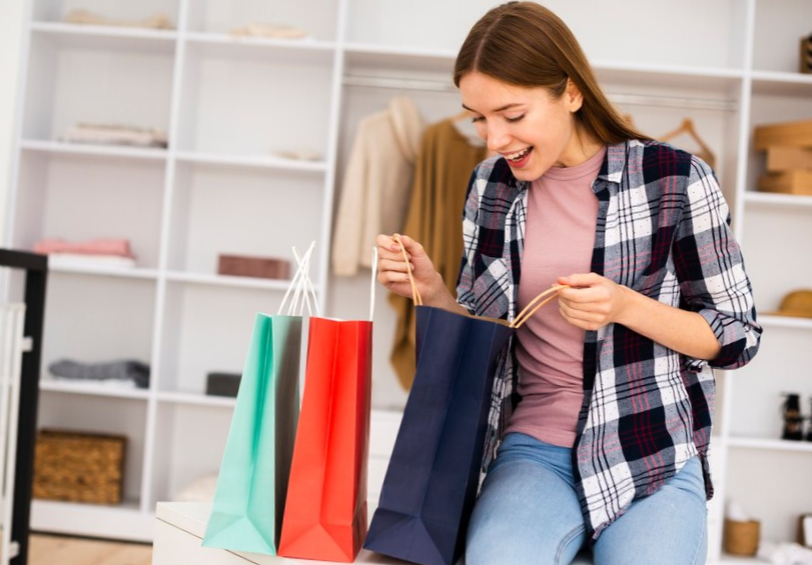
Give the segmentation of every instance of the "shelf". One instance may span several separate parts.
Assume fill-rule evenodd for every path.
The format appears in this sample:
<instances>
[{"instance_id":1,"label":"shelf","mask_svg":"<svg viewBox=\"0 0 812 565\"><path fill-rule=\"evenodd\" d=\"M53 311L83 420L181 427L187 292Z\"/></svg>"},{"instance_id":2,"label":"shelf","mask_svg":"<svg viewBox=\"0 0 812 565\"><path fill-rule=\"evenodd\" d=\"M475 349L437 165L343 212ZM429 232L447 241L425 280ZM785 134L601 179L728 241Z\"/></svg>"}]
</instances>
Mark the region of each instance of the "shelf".
<instances>
[{"instance_id":1,"label":"shelf","mask_svg":"<svg viewBox=\"0 0 812 565\"><path fill-rule=\"evenodd\" d=\"M667 87L682 90L717 91L721 93L727 93L742 82L744 75L744 70L725 68L713 68L667 65L659 65L608 60L593 60L592 65L599 79L603 82L632 82L650 86Z\"/></svg>"},{"instance_id":2,"label":"shelf","mask_svg":"<svg viewBox=\"0 0 812 565\"><path fill-rule=\"evenodd\" d=\"M812 442L798 441L792 441L776 439L765 439L741 437L732 437L727 440L728 446L747 449L793 452L812 453Z\"/></svg>"},{"instance_id":3,"label":"shelf","mask_svg":"<svg viewBox=\"0 0 812 565\"><path fill-rule=\"evenodd\" d=\"M738 565L749 564L753 565L766 563L765 562L754 557L747 557L735 556L727 554L723 554L720 558L716 563L716 565Z\"/></svg>"},{"instance_id":4,"label":"shelf","mask_svg":"<svg viewBox=\"0 0 812 565\"><path fill-rule=\"evenodd\" d=\"M167 273L167 280L178 282L206 285L228 287L261 289L283 291L287 290L290 284L290 280L278 280L210 274L187 273L178 271L171 271ZM314 287L318 290L319 286L314 284Z\"/></svg>"},{"instance_id":5,"label":"shelf","mask_svg":"<svg viewBox=\"0 0 812 565\"><path fill-rule=\"evenodd\" d=\"M709 100L702 100L724 110L736 110L736 103L728 98L741 83L745 72L738 69L670 66L640 64L618 61L593 61L593 67L601 83L633 83L637 86L685 91L692 90L716 95ZM451 78L456 53L447 51L358 44L348 44L345 48L346 72L351 75L370 74L377 77L388 72L399 76L410 75L442 74L447 77L447 91L456 92Z\"/></svg>"},{"instance_id":6,"label":"shelf","mask_svg":"<svg viewBox=\"0 0 812 565\"><path fill-rule=\"evenodd\" d=\"M102 384L90 382L72 381L65 379L56 379L49 376L43 376L40 380L39 386L40 390L49 392L73 394L99 396L125 399L146 400L149 396L149 391L145 389L140 389L123 382L120 384Z\"/></svg>"},{"instance_id":7,"label":"shelf","mask_svg":"<svg viewBox=\"0 0 812 565\"><path fill-rule=\"evenodd\" d=\"M753 93L757 95L777 95L807 97L812 96L812 75L798 73L765 71L753 71L752 75L753 85Z\"/></svg>"},{"instance_id":8,"label":"shelf","mask_svg":"<svg viewBox=\"0 0 812 565\"><path fill-rule=\"evenodd\" d=\"M236 398L217 396L183 392L158 392L158 400L165 403L198 406L218 407L227 408L234 408L236 402Z\"/></svg>"},{"instance_id":9,"label":"shelf","mask_svg":"<svg viewBox=\"0 0 812 565\"><path fill-rule=\"evenodd\" d=\"M449 88L454 88L451 75L457 52L439 50L412 48L379 46L354 43L344 46L346 68L353 72L359 69L394 69L401 72L436 73L442 73L447 75Z\"/></svg>"},{"instance_id":10,"label":"shelf","mask_svg":"<svg viewBox=\"0 0 812 565\"><path fill-rule=\"evenodd\" d=\"M98 157L111 157L129 159L140 159L164 161L167 157L167 150L159 148L143 148L123 146L104 145L82 144L43 140L25 139L20 142L20 148L26 151L72 155L80 155Z\"/></svg>"},{"instance_id":11,"label":"shelf","mask_svg":"<svg viewBox=\"0 0 812 565\"><path fill-rule=\"evenodd\" d=\"M158 278L158 271L153 269L136 268L128 269L85 267L74 267L48 266L51 272L97 276L107 276L138 279L155 280Z\"/></svg>"},{"instance_id":12,"label":"shelf","mask_svg":"<svg viewBox=\"0 0 812 565\"><path fill-rule=\"evenodd\" d=\"M174 52L177 34L174 30L161 30L145 28L88 25L66 23L32 22L31 30L43 37L48 37L54 41L61 47L74 49L97 50L128 51L159 53L170 55Z\"/></svg>"},{"instance_id":13,"label":"shelf","mask_svg":"<svg viewBox=\"0 0 812 565\"><path fill-rule=\"evenodd\" d=\"M118 506L99 505L41 500L33 500L31 511L31 529L40 532L53 532L65 534L146 542L152 542L154 523L154 513L141 511L139 501L127 501Z\"/></svg>"},{"instance_id":14,"label":"shelf","mask_svg":"<svg viewBox=\"0 0 812 565\"><path fill-rule=\"evenodd\" d=\"M336 47L334 43L310 39L290 39L234 36L222 33L187 32L185 36L186 41L197 53L211 57L221 56L238 58L242 60L248 59L267 60L275 55L287 62L305 63L312 62L332 62Z\"/></svg>"},{"instance_id":15,"label":"shelf","mask_svg":"<svg viewBox=\"0 0 812 565\"><path fill-rule=\"evenodd\" d=\"M812 330L812 319L799 317L781 316L765 314L760 314L758 317L758 322L765 327L773 327L795 329L799 329Z\"/></svg>"},{"instance_id":16,"label":"shelf","mask_svg":"<svg viewBox=\"0 0 812 565\"><path fill-rule=\"evenodd\" d=\"M807 208L812 209L812 196L796 195L750 191L745 191L745 203L754 206L771 206L795 208Z\"/></svg>"},{"instance_id":17,"label":"shelf","mask_svg":"<svg viewBox=\"0 0 812 565\"><path fill-rule=\"evenodd\" d=\"M253 168L262 168L276 170L298 171L323 174L328 169L325 161L312 161L288 159L272 155L264 156L250 156L187 152L178 152L177 157L178 161L200 164L204 164Z\"/></svg>"}]
</instances>

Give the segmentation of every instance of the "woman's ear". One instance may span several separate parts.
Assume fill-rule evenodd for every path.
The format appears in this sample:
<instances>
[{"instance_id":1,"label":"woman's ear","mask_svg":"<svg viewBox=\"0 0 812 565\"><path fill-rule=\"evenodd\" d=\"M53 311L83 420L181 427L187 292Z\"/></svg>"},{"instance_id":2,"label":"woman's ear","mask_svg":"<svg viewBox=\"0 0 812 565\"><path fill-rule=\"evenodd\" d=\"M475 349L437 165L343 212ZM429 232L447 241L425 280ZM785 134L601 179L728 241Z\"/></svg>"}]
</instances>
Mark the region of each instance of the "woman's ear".
<instances>
[{"instance_id":1,"label":"woman's ear","mask_svg":"<svg viewBox=\"0 0 812 565\"><path fill-rule=\"evenodd\" d=\"M583 96L580 90L574 82L569 77L567 80L566 98L568 110L572 113L577 112L582 107L583 101Z\"/></svg>"}]
</instances>

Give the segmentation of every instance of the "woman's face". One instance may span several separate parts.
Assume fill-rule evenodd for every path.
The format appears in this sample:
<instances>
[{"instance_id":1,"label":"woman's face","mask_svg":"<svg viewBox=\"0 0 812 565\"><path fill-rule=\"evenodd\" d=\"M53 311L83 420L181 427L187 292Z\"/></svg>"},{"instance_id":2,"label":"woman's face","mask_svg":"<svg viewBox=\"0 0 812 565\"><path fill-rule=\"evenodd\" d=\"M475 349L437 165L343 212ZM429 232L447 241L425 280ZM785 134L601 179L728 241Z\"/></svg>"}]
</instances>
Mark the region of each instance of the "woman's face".
<instances>
[{"instance_id":1,"label":"woman's face","mask_svg":"<svg viewBox=\"0 0 812 565\"><path fill-rule=\"evenodd\" d=\"M570 80L566 93L557 100L552 97L547 89L540 87L522 87L503 82L490 76L477 72L471 72L463 77L459 84L463 105L470 113L479 135L486 143L490 150L503 156L517 179L531 181L541 177L551 166L564 167L577 165L591 156L597 149L591 152L577 132L574 114L582 105L582 95Z\"/></svg>"}]
</instances>

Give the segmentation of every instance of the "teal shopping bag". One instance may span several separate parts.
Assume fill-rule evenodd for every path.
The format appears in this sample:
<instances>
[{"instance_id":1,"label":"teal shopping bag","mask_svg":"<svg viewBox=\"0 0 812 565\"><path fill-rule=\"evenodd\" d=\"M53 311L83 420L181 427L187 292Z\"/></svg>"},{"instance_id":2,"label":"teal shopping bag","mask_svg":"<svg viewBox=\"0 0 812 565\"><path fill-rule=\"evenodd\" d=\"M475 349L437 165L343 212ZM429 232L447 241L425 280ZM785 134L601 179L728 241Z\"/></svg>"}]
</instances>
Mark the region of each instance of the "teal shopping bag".
<instances>
[{"instance_id":1,"label":"teal shopping bag","mask_svg":"<svg viewBox=\"0 0 812 565\"><path fill-rule=\"evenodd\" d=\"M295 288L288 315L257 314L218 477L212 511L203 540L203 546L275 555L280 533L299 412L299 363L301 351L302 316L290 314L307 304L310 309L306 272L313 245L299 262L299 269L283 302L282 309L291 291Z\"/></svg>"}]
</instances>

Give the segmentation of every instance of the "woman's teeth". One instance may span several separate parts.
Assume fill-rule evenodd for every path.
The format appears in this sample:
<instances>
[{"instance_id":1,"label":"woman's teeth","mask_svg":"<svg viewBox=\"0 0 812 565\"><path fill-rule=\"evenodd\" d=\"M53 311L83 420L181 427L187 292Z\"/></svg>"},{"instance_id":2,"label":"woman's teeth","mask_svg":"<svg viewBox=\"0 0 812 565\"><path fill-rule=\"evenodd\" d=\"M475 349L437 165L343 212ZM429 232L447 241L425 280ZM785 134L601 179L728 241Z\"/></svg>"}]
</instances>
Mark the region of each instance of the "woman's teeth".
<instances>
[{"instance_id":1,"label":"woman's teeth","mask_svg":"<svg viewBox=\"0 0 812 565\"><path fill-rule=\"evenodd\" d=\"M524 158L530 150L532 148L528 147L523 150L512 154L506 155L506 158L512 161L517 162Z\"/></svg>"}]
</instances>

